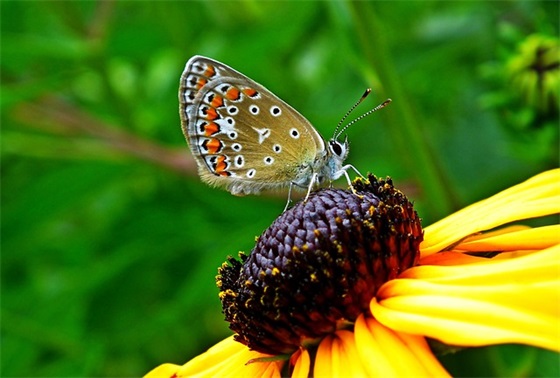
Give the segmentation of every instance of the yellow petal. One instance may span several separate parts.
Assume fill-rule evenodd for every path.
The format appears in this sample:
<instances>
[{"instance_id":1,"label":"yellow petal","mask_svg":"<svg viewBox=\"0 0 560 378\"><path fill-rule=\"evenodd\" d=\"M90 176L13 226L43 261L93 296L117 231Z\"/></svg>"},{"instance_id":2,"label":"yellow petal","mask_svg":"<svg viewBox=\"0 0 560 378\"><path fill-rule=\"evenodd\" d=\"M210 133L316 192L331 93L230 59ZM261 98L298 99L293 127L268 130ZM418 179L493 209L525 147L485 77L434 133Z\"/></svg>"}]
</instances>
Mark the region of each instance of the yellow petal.
<instances>
[{"instance_id":1,"label":"yellow petal","mask_svg":"<svg viewBox=\"0 0 560 378\"><path fill-rule=\"evenodd\" d=\"M476 258L467 265L451 266L423 265L407 269L398 278L411 278L427 280L434 282L451 283L468 286L480 285L484 287L498 283L507 284L516 283L528 285L538 282L558 279L560 259L559 252L560 244L544 250L508 259L496 259ZM394 285L393 280L386 283L378 293L382 293L385 286Z\"/></svg>"},{"instance_id":2,"label":"yellow petal","mask_svg":"<svg viewBox=\"0 0 560 378\"><path fill-rule=\"evenodd\" d=\"M359 378L360 377L367 377L366 371L359 356L353 332L346 330L340 330L335 333L341 343L341 362L342 370L338 376L346 376Z\"/></svg>"},{"instance_id":3,"label":"yellow petal","mask_svg":"<svg viewBox=\"0 0 560 378\"><path fill-rule=\"evenodd\" d=\"M423 337L400 332L401 333L396 333L406 346L410 349L410 353L414 355L418 361L418 366L422 366L427 372L426 376L433 377L446 377L450 376L449 374L434 355L425 338Z\"/></svg>"},{"instance_id":4,"label":"yellow petal","mask_svg":"<svg viewBox=\"0 0 560 378\"><path fill-rule=\"evenodd\" d=\"M461 252L439 252L439 253L428 255L420 259L420 266L428 265L447 266L456 265L460 265L476 263L489 260L486 258L473 256L465 254ZM408 274L408 270L402 273L400 277L405 274Z\"/></svg>"},{"instance_id":5,"label":"yellow petal","mask_svg":"<svg viewBox=\"0 0 560 378\"><path fill-rule=\"evenodd\" d=\"M449 375L434 356L423 337L404 334L392 331L371 318L366 318L362 315L356 320L355 329L356 348L369 377L448 377Z\"/></svg>"},{"instance_id":6,"label":"yellow petal","mask_svg":"<svg viewBox=\"0 0 560 378\"><path fill-rule=\"evenodd\" d=\"M424 229L424 240L421 245L421 254L424 256L441 251L470 235L487 230L518 220L555 214L560 212L560 168L539 174L524 182L503 191L487 199L469 206Z\"/></svg>"},{"instance_id":7,"label":"yellow petal","mask_svg":"<svg viewBox=\"0 0 560 378\"><path fill-rule=\"evenodd\" d=\"M547 248L560 243L560 225L553 225L534 228L521 228L509 229L509 232L500 231L500 233L491 235L485 234L467 238L453 248L454 250L471 252L482 251L504 251L527 250L538 250Z\"/></svg>"},{"instance_id":8,"label":"yellow petal","mask_svg":"<svg viewBox=\"0 0 560 378\"><path fill-rule=\"evenodd\" d=\"M315 363L313 375L316 377L327 377L332 376L332 365L339 363L333 363L332 349L332 345L334 337L331 335L327 335L320 343L317 350ZM338 358L338 356L334 356L334 358Z\"/></svg>"},{"instance_id":9,"label":"yellow petal","mask_svg":"<svg viewBox=\"0 0 560 378\"><path fill-rule=\"evenodd\" d=\"M317 352L314 368L313 377L366 377L367 375L361 363L356 346L353 332L346 330L339 330L333 334L325 337L320 343Z\"/></svg>"},{"instance_id":10,"label":"yellow petal","mask_svg":"<svg viewBox=\"0 0 560 378\"><path fill-rule=\"evenodd\" d=\"M170 364L171 363L167 363L159 366L155 368L145 375L144 378L167 378L176 377L177 372L180 367L180 365Z\"/></svg>"},{"instance_id":11,"label":"yellow petal","mask_svg":"<svg viewBox=\"0 0 560 378\"><path fill-rule=\"evenodd\" d=\"M480 263L457 266L420 266L408 270L398 279L387 282L378 292L377 299L371 302L371 312L381 323L395 330L432 337L449 344L467 346L478 346L502 343L522 343L560 351L560 244L542 251L507 260L490 260Z\"/></svg>"},{"instance_id":12,"label":"yellow petal","mask_svg":"<svg viewBox=\"0 0 560 378\"><path fill-rule=\"evenodd\" d=\"M364 316L360 315L355 324L355 335L358 352L370 377L399 377L397 357L392 356L392 352L387 356L381 340L375 337L372 331L377 325L374 320L370 325L370 319L366 320Z\"/></svg>"},{"instance_id":13,"label":"yellow petal","mask_svg":"<svg viewBox=\"0 0 560 378\"><path fill-rule=\"evenodd\" d=\"M305 348L300 348L292 357L295 361L294 365L294 369L291 375L291 378L306 378L309 376L310 368L310 358L309 353Z\"/></svg>"},{"instance_id":14,"label":"yellow petal","mask_svg":"<svg viewBox=\"0 0 560 378\"><path fill-rule=\"evenodd\" d=\"M283 361L270 362L255 362L247 364L247 362L256 358L269 357L269 356L254 351L250 351L246 346L234 341L232 336L220 342L211 348L206 352L194 358L182 366L167 364L162 365L156 368L146 375L147 378L164 377L230 377L245 376L249 377L253 376L264 377L280 377L280 372L282 367ZM166 375L171 372L171 375Z\"/></svg>"}]
</instances>

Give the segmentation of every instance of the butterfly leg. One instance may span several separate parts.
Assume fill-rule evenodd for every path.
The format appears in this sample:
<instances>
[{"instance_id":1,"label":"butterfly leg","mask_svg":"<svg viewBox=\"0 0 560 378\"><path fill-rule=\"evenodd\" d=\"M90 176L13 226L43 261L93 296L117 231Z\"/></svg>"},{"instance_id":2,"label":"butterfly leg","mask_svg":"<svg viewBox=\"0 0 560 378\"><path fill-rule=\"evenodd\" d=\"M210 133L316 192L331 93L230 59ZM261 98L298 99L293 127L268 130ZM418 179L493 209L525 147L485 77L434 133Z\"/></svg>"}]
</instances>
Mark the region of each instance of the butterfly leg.
<instances>
[{"instance_id":1,"label":"butterfly leg","mask_svg":"<svg viewBox=\"0 0 560 378\"><path fill-rule=\"evenodd\" d=\"M287 210L289 206L292 201L291 198L292 188L294 184L291 181L290 183L288 193L288 197L287 202L283 211L284 213Z\"/></svg>"},{"instance_id":2,"label":"butterfly leg","mask_svg":"<svg viewBox=\"0 0 560 378\"><path fill-rule=\"evenodd\" d=\"M308 198L312 190L316 183L319 184L318 178L318 174L317 173L313 173L308 188L307 193L305 197L304 202L307 201Z\"/></svg>"},{"instance_id":3,"label":"butterfly leg","mask_svg":"<svg viewBox=\"0 0 560 378\"><path fill-rule=\"evenodd\" d=\"M350 188L354 194L357 194L352 184L352 182L347 171L351 168L352 169L357 173L360 177L365 179L365 177L353 166L349 164L350 165L346 165L341 168L341 171L347 180L348 184Z\"/></svg>"},{"instance_id":4,"label":"butterfly leg","mask_svg":"<svg viewBox=\"0 0 560 378\"><path fill-rule=\"evenodd\" d=\"M349 169L351 168L352 169L362 178L365 179L365 177L352 165L349 164L344 166L341 169L345 171L345 172Z\"/></svg>"}]
</instances>

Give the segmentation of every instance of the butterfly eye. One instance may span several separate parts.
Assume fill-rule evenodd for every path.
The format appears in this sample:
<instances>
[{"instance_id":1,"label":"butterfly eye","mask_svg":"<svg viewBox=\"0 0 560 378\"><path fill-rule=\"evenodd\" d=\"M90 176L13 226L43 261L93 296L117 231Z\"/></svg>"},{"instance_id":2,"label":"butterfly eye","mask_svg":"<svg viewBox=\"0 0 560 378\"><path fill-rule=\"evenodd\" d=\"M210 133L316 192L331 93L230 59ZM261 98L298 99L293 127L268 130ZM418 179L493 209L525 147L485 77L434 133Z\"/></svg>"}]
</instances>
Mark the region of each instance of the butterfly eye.
<instances>
[{"instance_id":1,"label":"butterfly eye","mask_svg":"<svg viewBox=\"0 0 560 378\"><path fill-rule=\"evenodd\" d=\"M329 140L329 145L332 152L338 156L342 156L343 154L343 150L344 150L342 146L338 141L332 140L330 142Z\"/></svg>"}]
</instances>

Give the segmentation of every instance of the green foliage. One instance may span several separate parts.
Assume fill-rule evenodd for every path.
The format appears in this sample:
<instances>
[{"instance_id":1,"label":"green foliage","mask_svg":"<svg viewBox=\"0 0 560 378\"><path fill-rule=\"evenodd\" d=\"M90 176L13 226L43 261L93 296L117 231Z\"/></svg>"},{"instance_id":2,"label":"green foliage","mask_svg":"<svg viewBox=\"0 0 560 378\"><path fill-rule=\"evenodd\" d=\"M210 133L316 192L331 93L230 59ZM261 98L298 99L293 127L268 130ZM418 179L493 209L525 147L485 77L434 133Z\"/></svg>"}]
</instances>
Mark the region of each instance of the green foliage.
<instances>
[{"instance_id":1,"label":"green foliage","mask_svg":"<svg viewBox=\"0 0 560 378\"><path fill-rule=\"evenodd\" d=\"M523 77L524 43L535 34L558 47L558 3L545 1L473 2L404 1L396 2L129 2L2 1L1 5L2 237L2 376L140 376L162 362L183 363L229 334L220 309L214 277L225 256L251 250L255 236L261 233L283 209L286 193L240 198L200 183L179 127L177 93L179 77L188 58L198 53L221 60L265 85L308 117L327 138L340 118L368 86L373 88L371 107L391 96L393 104L347 130L352 147L348 161L364 172L393 176L396 185L413 198L426 225L463 206L558 164L558 66L551 68L546 92L557 99L543 104L533 94L527 102L517 88L531 94L537 89L507 81L513 66L516 78ZM557 364L541 362L556 358L533 348L468 350L443 358L455 375L538 376L559 374ZM461 363L461 355L482 363ZM361 104L355 116L369 108Z\"/></svg>"}]
</instances>

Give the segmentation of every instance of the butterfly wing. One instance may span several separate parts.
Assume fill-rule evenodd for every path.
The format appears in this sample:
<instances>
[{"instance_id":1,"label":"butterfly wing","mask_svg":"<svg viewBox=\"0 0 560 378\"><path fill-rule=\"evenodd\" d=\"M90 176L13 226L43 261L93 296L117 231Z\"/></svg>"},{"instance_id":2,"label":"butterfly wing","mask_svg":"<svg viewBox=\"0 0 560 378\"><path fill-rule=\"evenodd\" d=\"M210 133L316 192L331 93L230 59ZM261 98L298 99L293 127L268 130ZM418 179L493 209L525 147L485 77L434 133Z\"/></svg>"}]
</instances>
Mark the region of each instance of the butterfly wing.
<instances>
[{"instance_id":1,"label":"butterfly wing","mask_svg":"<svg viewBox=\"0 0 560 378\"><path fill-rule=\"evenodd\" d=\"M322 138L310 123L299 113L264 87L233 69L217 61L201 56L195 56L188 61L181 77L179 94L180 114L183 132L199 167L199 174L202 180L212 185L225 188L236 195L258 193L262 189L274 188L288 185L309 170L317 156L325 153L325 144Z\"/></svg>"}]
</instances>

